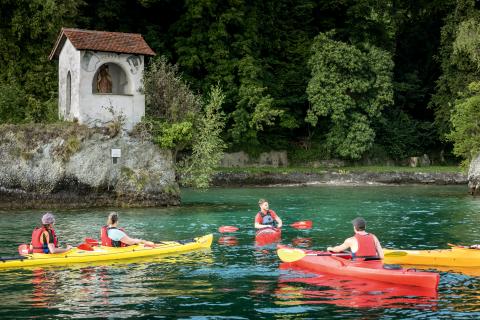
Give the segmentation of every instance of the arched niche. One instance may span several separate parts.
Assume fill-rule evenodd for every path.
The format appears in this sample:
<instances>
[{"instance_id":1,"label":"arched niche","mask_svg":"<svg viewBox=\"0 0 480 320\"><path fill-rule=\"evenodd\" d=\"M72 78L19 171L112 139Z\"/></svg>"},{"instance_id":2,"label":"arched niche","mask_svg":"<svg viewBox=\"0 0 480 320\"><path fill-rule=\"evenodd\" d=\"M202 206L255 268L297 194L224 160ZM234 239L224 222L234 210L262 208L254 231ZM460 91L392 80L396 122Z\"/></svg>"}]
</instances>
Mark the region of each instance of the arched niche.
<instances>
[{"instance_id":1,"label":"arched niche","mask_svg":"<svg viewBox=\"0 0 480 320\"><path fill-rule=\"evenodd\" d=\"M113 63L105 63L100 66L95 73L93 80L92 87L92 93L97 94L131 94L127 75L126 74L122 67L117 64Z\"/></svg>"}]
</instances>

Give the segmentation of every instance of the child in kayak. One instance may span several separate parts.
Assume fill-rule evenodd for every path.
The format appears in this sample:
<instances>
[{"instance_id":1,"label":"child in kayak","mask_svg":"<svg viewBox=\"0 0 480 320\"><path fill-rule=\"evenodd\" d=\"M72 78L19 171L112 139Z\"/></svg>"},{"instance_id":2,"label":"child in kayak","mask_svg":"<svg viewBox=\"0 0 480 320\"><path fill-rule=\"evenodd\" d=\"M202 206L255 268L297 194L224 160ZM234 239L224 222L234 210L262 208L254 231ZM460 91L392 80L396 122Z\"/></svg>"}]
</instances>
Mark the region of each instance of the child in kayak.
<instances>
[{"instance_id":1,"label":"child in kayak","mask_svg":"<svg viewBox=\"0 0 480 320\"><path fill-rule=\"evenodd\" d=\"M265 199L260 199L258 203L261 210L257 214L255 218L255 228L260 229L269 227L282 228L282 221L274 211L269 209L269 202Z\"/></svg>"},{"instance_id":2,"label":"child in kayak","mask_svg":"<svg viewBox=\"0 0 480 320\"><path fill-rule=\"evenodd\" d=\"M352 221L352 222L355 235L345 240L343 244L333 247L328 247L327 250L334 252L341 252L350 249L352 253L352 259L357 258L374 258L383 259L384 256L382 248L379 241L375 235L365 231L366 227L366 222L362 217L358 217Z\"/></svg>"},{"instance_id":3,"label":"child in kayak","mask_svg":"<svg viewBox=\"0 0 480 320\"><path fill-rule=\"evenodd\" d=\"M142 243L148 246L156 246L153 242L141 239L131 238L126 234L123 228L118 228L118 213L112 212L108 215L107 225L101 228L101 241L103 246L119 247L123 247L129 245L133 245Z\"/></svg>"},{"instance_id":4,"label":"child in kayak","mask_svg":"<svg viewBox=\"0 0 480 320\"><path fill-rule=\"evenodd\" d=\"M63 253L73 248L69 245L65 248L58 248L58 240L53 227L55 223L55 216L51 213L45 213L42 217L41 221L42 223L42 227L34 229L32 233L32 238L30 248L33 253Z\"/></svg>"}]
</instances>

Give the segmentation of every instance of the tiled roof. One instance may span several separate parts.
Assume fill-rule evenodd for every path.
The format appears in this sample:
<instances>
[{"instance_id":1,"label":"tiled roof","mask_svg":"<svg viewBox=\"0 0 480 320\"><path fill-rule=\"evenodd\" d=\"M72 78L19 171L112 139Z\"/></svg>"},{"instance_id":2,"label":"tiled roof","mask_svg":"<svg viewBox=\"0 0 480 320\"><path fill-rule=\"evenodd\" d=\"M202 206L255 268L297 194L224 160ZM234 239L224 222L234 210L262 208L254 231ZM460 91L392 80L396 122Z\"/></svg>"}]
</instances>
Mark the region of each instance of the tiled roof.
<instances>
[{"instance_id":1,"label":"tiled roof","mask_svg":"<svg viewBox=\"0 0 480 320\"><path fill-rule=\"evenodd\" d=\"M98 31L84 30L80 29L62 28L55 45L49 57L50 59L57 58L67 38L68 38L75 48L79 50L86 50L110 52L139 54L146 55L155 55L154 51L150 48L143 38L141 34L114 32Z\"/></svg>"}]
</instances>

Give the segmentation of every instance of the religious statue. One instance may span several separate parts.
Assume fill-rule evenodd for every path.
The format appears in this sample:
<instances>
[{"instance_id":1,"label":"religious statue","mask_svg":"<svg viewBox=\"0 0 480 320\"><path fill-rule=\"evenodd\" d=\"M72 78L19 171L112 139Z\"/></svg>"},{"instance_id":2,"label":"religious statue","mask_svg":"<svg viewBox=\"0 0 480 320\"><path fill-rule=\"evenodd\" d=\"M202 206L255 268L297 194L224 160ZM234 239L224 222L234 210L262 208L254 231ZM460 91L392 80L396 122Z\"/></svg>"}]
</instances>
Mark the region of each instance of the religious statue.
<instances>
[{"instance_id":1,"label":"religious statue","mask_svg":"<svg viewBox=\"0 0 480 320\"><path fill-rule=\"evenodd\" d=\"M102 65L100 69L97 76L97 92L100 93L112 93L112 80L108 70L108 65Z\"/></svg>"}]
</instances>

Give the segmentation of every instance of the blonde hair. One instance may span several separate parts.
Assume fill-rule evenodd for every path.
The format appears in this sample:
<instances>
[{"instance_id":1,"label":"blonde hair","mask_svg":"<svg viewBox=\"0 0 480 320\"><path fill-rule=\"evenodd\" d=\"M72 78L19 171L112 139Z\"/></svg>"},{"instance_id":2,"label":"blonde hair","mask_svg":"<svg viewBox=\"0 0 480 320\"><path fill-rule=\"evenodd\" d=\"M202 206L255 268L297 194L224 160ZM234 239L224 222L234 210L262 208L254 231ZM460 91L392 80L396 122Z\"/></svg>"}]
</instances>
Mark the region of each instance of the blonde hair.
<instances>
[{"instance_id":1,"label":"blonde hair","mask_svg":"<svg viewBox=\"0 0 480 320\"><path fill-rule=\"evenodd\" d=\"M116 212L110 212L108 217L107 222L108 225L112 225L116 223L117 221L118 223L118 213Z\"/></svg>"}]
</instances>

